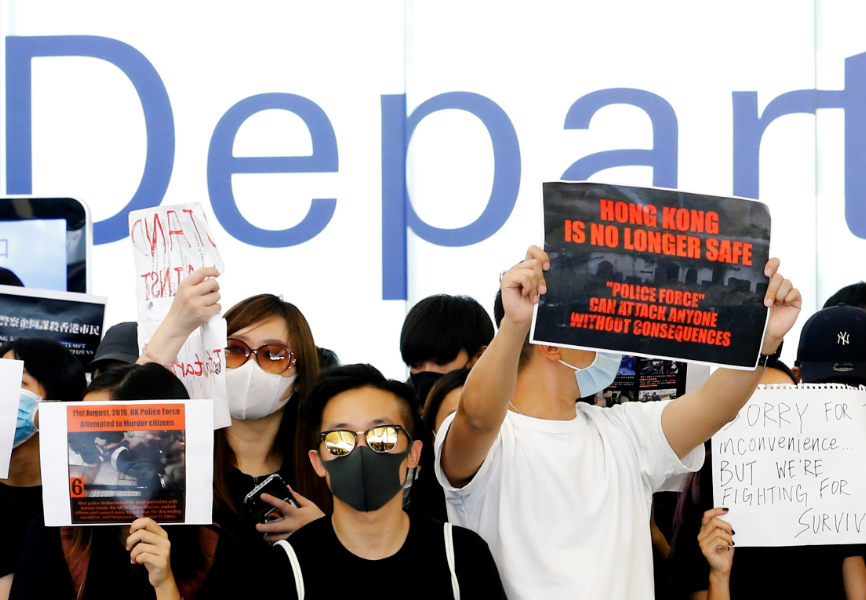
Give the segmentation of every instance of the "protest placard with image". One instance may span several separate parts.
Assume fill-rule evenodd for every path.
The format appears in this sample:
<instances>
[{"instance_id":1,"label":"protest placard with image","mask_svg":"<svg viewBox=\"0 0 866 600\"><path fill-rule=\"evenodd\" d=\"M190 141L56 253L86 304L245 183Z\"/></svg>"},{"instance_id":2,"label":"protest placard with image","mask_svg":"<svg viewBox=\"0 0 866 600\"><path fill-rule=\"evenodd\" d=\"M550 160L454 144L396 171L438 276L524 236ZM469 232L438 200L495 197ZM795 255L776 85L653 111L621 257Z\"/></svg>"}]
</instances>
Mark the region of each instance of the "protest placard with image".
<instances>
[{"instance_id":1,"label":"protest placard with image","mask_svg":"<svg viewBox=\"0 0 866 600\"><path fill-rule=\"evenodd\" d=\"M210 400L197 399L182 401L151 401L44 403L40 410L40 446L46 525L129 523L144 515L162 523L211 523L213 411Z\"/></svg>"},{"instance_id":2,"label":"protest placard with image","mask_svg":"<svg viewBox=\"0 0 866 600\"><path fill-rule=\"evenodd\" d=\"M702 195L655 188L643 188L583 182L556 182L543 184L545 246L552 268L545 274L548 290L537 305L530 338L535 343L590 349L611 350L629 354L749 368L756 367L768 314L762 299L769 283L763 272L769 254L770 216L765 204L745 199Z\"/></svg>"}]
</instances>

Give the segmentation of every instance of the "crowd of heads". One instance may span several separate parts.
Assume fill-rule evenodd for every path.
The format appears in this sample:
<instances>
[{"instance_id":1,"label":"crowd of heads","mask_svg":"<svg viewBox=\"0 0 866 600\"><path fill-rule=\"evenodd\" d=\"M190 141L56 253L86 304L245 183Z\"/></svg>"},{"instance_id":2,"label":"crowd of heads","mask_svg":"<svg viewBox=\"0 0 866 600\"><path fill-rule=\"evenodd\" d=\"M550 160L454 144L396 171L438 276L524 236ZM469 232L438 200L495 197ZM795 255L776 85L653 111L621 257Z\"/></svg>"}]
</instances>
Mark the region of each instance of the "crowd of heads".
<instances>
[{"instance_id":1,"label":"crowd of heads","mask_svg":"<svg viewBox=\"0 0 866 600\"><path fill-rule=\"evenodd\" d=\"M486 309L473 298L440 294L420 300L407 314L399 338L400 352L410 374L406 382L387 379L371 364L340 365L336 352L316 346L309 324L296 306L271 293L250 297L226 311L229 403L235 428L216 430L214 449L214 501L216 510L241 511L231 484L234 472L244 467L249 449L238 437L241 428L266 419L274 422L271 448L262 461L275 465L317 507L329 514L337 502L361 511L375 510L391 500L400 489L412 483L412 471L421 462L419 439L429 445L446 416L458 409L463 387L474 364L494 338L494 326ZM23 387L46 401L188 399L184 385L165 367L155 362L134 365L140 353L135 322L124 322L109 328L87 371L91 374L89 386L83 365L59 343L25 337L0 346L0 356L24 361ZM764 383L840 383L866 386L866 284L858 283L839 290L803 326L793 370L776 356L770 359ZM674 521L681 520L686 506L705 504L706 473L688 478ZM384 474L382 456L389 455L402 469ZM505 314L498 294L492 308L498 326ZM518 368L524 368L533 351L526 340ZM364 487L363 477L379 477L371 490ZM364 420L377 412L392 416L368 421ZM358 459L340 461L348 454ZM291 410L284 409L294 397Z\"/></svg>"}]
</instances>

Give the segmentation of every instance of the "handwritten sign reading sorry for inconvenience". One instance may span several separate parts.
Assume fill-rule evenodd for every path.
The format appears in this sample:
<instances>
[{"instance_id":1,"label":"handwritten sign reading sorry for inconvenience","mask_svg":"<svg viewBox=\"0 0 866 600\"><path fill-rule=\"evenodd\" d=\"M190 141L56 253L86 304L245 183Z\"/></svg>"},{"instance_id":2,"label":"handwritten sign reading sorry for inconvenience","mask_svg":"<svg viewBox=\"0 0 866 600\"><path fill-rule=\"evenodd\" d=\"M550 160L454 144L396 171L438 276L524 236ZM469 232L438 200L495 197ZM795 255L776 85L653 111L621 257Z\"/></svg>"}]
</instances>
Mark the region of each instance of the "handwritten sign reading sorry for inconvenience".
<instances>
[{"instance_id":1,"label":"handwritten sign reading sorry for inconvenience","mask_svg":"<svg viewBox=\"0 0 866 600\"><path fill-rule=\"evenodd\" d=\"M544 183L545 248L551 260L551 269L546 275L548 291L538 305L532 331L532 342L572 347L615 350L623 353L752 368L757 362L767 314L762 298L768 284L763 269L768 257L770 220L766 205L745 199L708 196L654 188L641 188L582 182Z\"/></svg>"},{"instance_id":2,"label":"handwritten sign reading sorry for inconvenience","mask_svg":"<svg viewBox=\"0 0 866 600\"><path fill-rule=\"evenodd\" d=\"M845 389L841 386L815 386L783 389L759 389L731 423L722 428L712 439L714 505L730 508L728 517L737 534L736 546L781 546L854 543L866 542L866 394L866 390Z\"/></svg>"}]
</instances>

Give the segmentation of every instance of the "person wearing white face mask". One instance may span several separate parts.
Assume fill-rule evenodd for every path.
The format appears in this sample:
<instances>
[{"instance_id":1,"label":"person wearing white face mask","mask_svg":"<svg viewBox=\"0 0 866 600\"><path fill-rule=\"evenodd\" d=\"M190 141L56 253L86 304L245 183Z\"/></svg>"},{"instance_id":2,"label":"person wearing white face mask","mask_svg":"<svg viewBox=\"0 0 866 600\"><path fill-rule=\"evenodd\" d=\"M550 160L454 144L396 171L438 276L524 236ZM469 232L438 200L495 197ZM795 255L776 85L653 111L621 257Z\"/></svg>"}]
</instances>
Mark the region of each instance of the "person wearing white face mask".
<instances>
[{"instance_id":1,"label":"person wearing white face mask","mask_svg":"<svg viewBox=\"0 0 866 600\"><path fill-rule=\"evenodd\" d=\"M0 346L0 358L24 361L18 417L8 479L0 481L0 528L3 532L3 542L0 546L0 599L7 598L27 524L42 513L41 474L39 461L38 406L41 401L78 401L86 385L86 380L83 365L65 348L57 342L34 338L19 338Z\"/></svg>"},{"instance_id":2,"label":"person wearing white face mask","mask_svg":"<svg viewBox=\"0 0 866 600\"><path fill-rule=\"evenodd\" d=\"M535 303L547 290L543 271L549 269L549 258L542 249L532 246L523 261L502 275L498 333L468 376L457 410L443 422L436 437L436 476L445 489L450 521L474 530L491 546L508 598L652 598L654 593L649 521L652 494L672 475L701 467L703 456L702 442L735 416L758 385L764 367L754 371L718 369L703 386L672 401L626 404L603 408L574 400L595 394L613 381L621 358L615 354L529 344L528 335ZM763 303L771 309L761 354L772 355L800 312L800 293L778 273L778 259L769 260L764 270L769 282Z\"/></svg>"},{"instance_id":3,"label":"person wearing white face mask","mask_svg":"<svg viewBox=\"0 0 866 600\"><path fill-rule=\"evenodd\" d=\"M214 522L244 538L256 537L270 543L285 538L298 528L324 514L315 503L304 496L312 491L320 498L330 496L308 465L305 446L299 460L294 447L300 425L297 418L299 404L318 372L316 347L306 319L295 306L271 294L262 294L243 300L227 311L226 379L228 402L233 424L215 432L214 457ZM147 352L139 361L171 362L191 332L220 311L217 272L214 268L203 268L193 273L181 283L169 314L147 345ZM276 472L292 489L298 508L270 495L261 498L276 508L284 517L277 521L256 523L243 509L243 498L259 483Z\"/></svg>"}]
</instances>

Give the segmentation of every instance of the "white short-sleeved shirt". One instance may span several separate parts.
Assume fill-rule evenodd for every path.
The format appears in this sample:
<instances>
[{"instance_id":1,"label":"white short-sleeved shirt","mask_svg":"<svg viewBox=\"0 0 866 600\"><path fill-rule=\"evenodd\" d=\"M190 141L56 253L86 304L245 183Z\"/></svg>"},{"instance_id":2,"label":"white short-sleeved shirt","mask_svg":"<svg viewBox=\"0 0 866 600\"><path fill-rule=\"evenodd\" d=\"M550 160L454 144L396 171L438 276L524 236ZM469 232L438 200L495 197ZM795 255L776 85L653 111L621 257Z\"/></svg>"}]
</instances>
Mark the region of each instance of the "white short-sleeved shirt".
<instances>
[{"instance_id":1,"label":"white short-sleeved shirt","mask_svg":"<svg viewBox=\"0 0 866 600\"><path fill-rule=\"evenodd\" d=\"M649 525L651 496L670 476L702 467L704 451L700 446L680 461L662 431L661 414L667 402L629 403L606 409L578 402L576 418L566 421L537 419L508 411L497 438L476 475L464 488L453 488L441 469L442 446L455 415L450 415L443 423L436 437L436 474L445 491L449 521L477 531L488 544L495 559L509 599L562 599L566 598L619 600L653 597L653 567Z\"/></svg>"}]
</instances>

